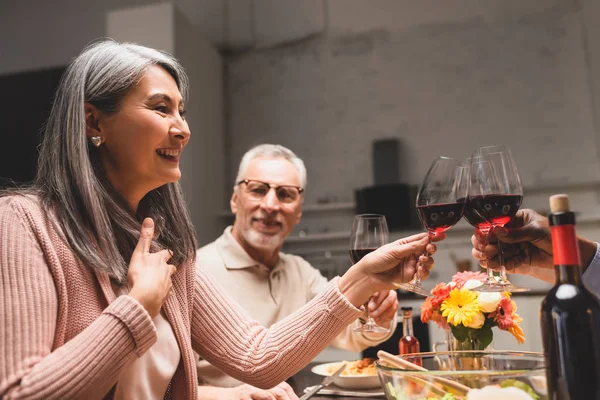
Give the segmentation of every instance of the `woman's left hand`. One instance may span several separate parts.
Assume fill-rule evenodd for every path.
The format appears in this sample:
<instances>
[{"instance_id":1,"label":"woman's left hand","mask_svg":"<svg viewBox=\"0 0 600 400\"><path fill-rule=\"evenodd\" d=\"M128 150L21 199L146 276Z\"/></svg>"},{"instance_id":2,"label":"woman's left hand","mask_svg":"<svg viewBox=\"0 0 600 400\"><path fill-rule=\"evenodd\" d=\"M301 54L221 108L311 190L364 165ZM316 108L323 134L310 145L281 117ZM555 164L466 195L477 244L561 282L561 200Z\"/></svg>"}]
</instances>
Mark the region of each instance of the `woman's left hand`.
<instances>
[{"instance_id":1,"label":"woman's left hand","mask_svg":"<svg viewBox=\"0 0 600 400\"><path fill-rule=\"evenodd\" d=\"M432 256L438 249L434 243L445 238L445 234L438 234L431 241L427 233L421 233L385 245L370 253L352 267L341 277L338 285L343 294L356 306L360 306L376 291L387 289L396 289L394 283L408 282L412 279L418 265L421 278L425 280L434 264ZM429 255L425 256L425 249Z\"/></svg>"},{"instance_id":2,"label":"woman's left hand","mask_svg":"<svg viewBox=\"0 0 600 400\"><path fill-rule=\"evenodd\" d=\"M371 297L367 306L369 309L369 314L379 326L389 327L390 322L391 322L397 314L398 304L397 294L395 290L383 290L373 294Z\"/></svg>"}]
</instances>

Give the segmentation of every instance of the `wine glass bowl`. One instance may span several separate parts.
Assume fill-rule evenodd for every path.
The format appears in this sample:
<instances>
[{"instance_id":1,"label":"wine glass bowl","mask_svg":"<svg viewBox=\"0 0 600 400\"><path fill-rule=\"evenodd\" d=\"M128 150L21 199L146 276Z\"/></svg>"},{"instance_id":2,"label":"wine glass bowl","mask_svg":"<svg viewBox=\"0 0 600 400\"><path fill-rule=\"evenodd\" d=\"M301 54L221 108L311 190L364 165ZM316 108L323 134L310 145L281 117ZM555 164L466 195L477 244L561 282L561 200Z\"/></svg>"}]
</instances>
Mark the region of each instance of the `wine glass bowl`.
<instances>
[{"instance_id":1,"label":"wine glass bowl","mask_svg":"<svg viewBox=\"0 0 600 400\"><path fill-rule=\"evenodd\" d=\"M457 203L438 204L417 206L417 212L422 223L426 230L433 236L444 232L453 226L462 218L464 207L464 203Z\"/></svg>"},{"instance_id":2,"label":"wine glass bowl","mask_svg":"<svg viewBox=\"0 0 600 400\"><path fill-rule=\"evenodd\" d=\"M419 190L416 201L416 208L419 219L431 238L451 228L462 218L467 190L465 170L457 159L446 157L439 157L434 159L427 173ZM431 296L422 286L418 266L417 271L410 282L395 284L401 289L425 296Z\"/></svg>"}]
</instances>

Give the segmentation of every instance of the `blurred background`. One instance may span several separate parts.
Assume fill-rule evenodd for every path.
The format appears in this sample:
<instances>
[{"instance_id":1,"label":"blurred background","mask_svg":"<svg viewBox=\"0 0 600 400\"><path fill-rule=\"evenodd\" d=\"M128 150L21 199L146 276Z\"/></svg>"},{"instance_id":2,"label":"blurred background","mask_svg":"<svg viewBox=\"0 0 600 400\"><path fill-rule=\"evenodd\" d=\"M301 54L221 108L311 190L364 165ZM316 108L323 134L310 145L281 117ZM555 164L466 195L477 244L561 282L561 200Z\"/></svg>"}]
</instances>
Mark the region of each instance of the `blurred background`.
<instances>
[{"instance_id":1,"label":"blurred background","mask_svg":"<svg viewBox=\"0 0 600 400\"><path fill-rule=\"evenodd\" d=\"M564 191L570 195L573 209L579 211L579 233L600 239L599 143L600 85L600 3L590 0L245 0L183 0L168 2L133 0L0 0L0 99L4 117L2 125L4 157L0 157L0 178L23 182L33 179L41 128L49 112L53 91L65 66L91 41L103 37L135 42L166 50L182 61L191 77L192 93L187 110L193 137L182 158L183 184L201 244L214 240L231 220L228 203L239 159L250 146L266 142L283 144L297 153L307 164L308 178L303 218L286 244L285 250L302 255L330 276L341 273L349 266L347 251L352 217L356 212L381 207L386 199L407 217L392 224L392 239L422 230L414 218L414 194L432 159L441 155L465 159L478 145L505 144L511 147L525 186L524 206L546 211L548 195ZM472 228L461 221L440 246L435 273L424 285L431 287L460 269L479 268L470 258ZM530 350L541 350L537 312L546 284L516 276L515 282L536 289L518 301ZM510 335L495 348L516 347ZM375 190L375 195L363 197L364 191Z\"/></svg>"}]
</instances>

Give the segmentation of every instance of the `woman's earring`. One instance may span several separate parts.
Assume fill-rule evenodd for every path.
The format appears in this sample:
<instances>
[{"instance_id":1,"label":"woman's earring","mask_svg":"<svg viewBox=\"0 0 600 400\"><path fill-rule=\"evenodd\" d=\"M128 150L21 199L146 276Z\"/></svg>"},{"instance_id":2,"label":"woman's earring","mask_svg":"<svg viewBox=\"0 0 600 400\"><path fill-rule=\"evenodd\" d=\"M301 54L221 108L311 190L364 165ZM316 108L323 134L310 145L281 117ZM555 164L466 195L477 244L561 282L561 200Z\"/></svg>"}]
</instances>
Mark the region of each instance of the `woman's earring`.
<instances>
[{"instance_id":1,"label":"woman's earring","mask_svg":"<svg viewBox=\"0 0 600 400\"><path fill-rule=\"evenodd\" d=\"M100 146L102 143L102 138L99 136L92 136L94 137L90 137L91 143L96 147L100 147Z\"/></svg>"}]
</instances>

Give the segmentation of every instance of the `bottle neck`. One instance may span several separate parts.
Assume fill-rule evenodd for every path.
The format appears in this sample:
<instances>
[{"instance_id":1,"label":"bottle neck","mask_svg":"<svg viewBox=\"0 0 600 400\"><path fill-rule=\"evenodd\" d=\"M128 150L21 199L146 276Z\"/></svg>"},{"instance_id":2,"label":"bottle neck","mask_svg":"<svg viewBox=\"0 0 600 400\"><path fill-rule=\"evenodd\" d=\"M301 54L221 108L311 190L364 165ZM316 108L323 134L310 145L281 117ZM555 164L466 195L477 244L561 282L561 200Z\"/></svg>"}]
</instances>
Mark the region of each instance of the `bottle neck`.
<instances>
[{"instance_id":1,"label":"bottle neck","mask_svg":"<svg viewBox=\"0 0 600 400\"><path fill-rule=\"evenodd\" d=\"M413 331L413 324L411 312L403 315L403 336L414 336Z\"/></svg>"},{"instance_id":2,"label":"bottle neck","mask_svg":"<svg viewBox=\"0 0 600 400\"><path fill-rule=\"evenodd\" d=\"M580 259L574 223L568 223L564 224L559 224L551 226L553 255L557 283L565 283L579 285L581 284Z\"/></svg>"},{"instance_id":3,"label":"bottle neck","mask_svg":"<svg viewBox=\"0 0 600 400\"><path fill-rule=\"evenodd\" d=\"M555 265L555 269L556 279L557 284L565 284L582 285L582 281L581 276L580 269L578 265Z\"/></svg>"}]
</instances>

